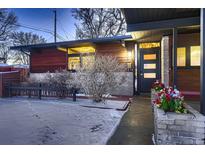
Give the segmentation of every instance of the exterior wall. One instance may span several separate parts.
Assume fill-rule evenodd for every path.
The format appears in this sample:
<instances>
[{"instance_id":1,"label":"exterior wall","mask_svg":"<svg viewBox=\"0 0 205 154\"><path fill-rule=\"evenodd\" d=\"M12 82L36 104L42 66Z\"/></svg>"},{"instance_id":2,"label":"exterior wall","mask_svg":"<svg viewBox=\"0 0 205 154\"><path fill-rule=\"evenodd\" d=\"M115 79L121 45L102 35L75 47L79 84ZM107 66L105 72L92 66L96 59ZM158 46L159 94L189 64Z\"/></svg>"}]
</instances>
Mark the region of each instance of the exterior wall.
<instances>
[{"instance_id":1,"label":"exterior wall","mask_svg":"<svg viewBox=\"0 0 205 154\"><path fill-rule=\"evenodd\" d=\"M11 71L12 70L12 66L0 66L0 72L4 72Z\"/></svg>"},{"instance_id":2,"label":"exterior wall","mask_svg":"<svg viewBox=\"0 0 205 154\"><path fill-rule=\"evenodd\" d=\"M133 72L122 72L120 73L116 73L116 79L118 76L125 75L126 75L126 81L124 83L123 82L121 86L116 89L114 89L111 93L110 91L111 95L115 95L128 96L133 96L134 94L134 87L133 80L134 82L133 76Z\"/></svg>"},{"instance_id":3,"label":"exterior wall","mask_svg":"<svg viewBox=\"0 0 205 154\"><path fill-rule=\"evenodd\" d=\"M1 72L0 75L0 97L3 97L7 95L6 90L6 86L10 83L16 83L20 82L20 72L18 71L13 71L11 72Z\"/></svg>"},{"instance_id":4,"label":"exterior wall","mask_svg":"<svg viewBox=\"0 0 205 154\"><path fill-rule=\"evenodd\" d=\"M200 90L200 67L178 67L177 74L177 81L178 89L182 91L190 91L199 92ZM200 34L198 33L195 33L191 34L178 34L178 47L186 47L186 51L188 51L190 50L190 46L199 46L200 44ZM169 56L172 57L172 37L170 37L169 42L170 46L169 47ZM170 85L172 85L172 72L171 57L170 59L170 65L169 63L170 71L169 70L170 77Z\"/></svg>"},{"instance_id":5,"label":"exterior wall","mask_svg":"<svg viewBox=\"0 0 205 154\"><path fill-rule=\"evenodd\" d=\"M134 93L133 88L134 84L133 83L133 72L119 72L121 73L116 73L116 78L122 75L126 75L126 81L124 83L123 82L121 86L111 92L110 91L111 95L116 95L129 96L133 96ZM45 78L46 73L31 73L30 76L30 78L32 78L36 80L36 78L39 82L43 81L43 78Z\"/></svg>"},{"instance_id":6,"label":"exterior wall","mask_svg":"<svg viewBox=\"0 0 205 154\"><path fill-rule=\"evenodd\" d=\"M135 42L131 41L127 42L126 41L123 47L122 43L111 43L97 44L96 47L96 53L100 55L108 55L116 57L119 61L121 63L127 64L128 67L128 63L131 64L131 65L128 72L123 72L124 75L124 73L127 75L127 79L120 87L116 89L111 92L112 95L133 96L134 94L134 56ZM132 53L132 57L130 58L128 58L128 52L130 52ZM119 75L123 73L117 73Z\"/></svg>"},{"instance_id":7,"label":"exterior wall","mask_svg":"<svg viewBox=\"0 0 205 154\"><path fill-rule=\"evenodd\" d=\"M132 51L130 52L134 53L134 42L126 42L124 47L122 44L123 43L117 42L113 43L105 43L97 44L96 47L96 53L100 55L108 55L113 56L118 58L119 62L124 63L131 62L129 61L133 62L133 59L128 59L128 56L127 51Z\"/></svg>"},{"instance_id":8,"label":"exterior wall","mask_svg":"<svg viewBox=\"0 0 205 154\"><path fill-rule=\"evenodd\" d=\"M32 52L31 57L31 65L30 67L31 77L37 77L40 81L42 77L43 79L43 73L50 72L55 72L56 69L66 69L66 64L67 66L66 59L66 53L59 51L55 49L43 49L40 51L36 51ZM96 47L96 53L100 55L108 55L112 56L117 57L120 63L131 63L132 68L133 67L134 59L134 42L126 42L124 47L121 42L115 42L113 43L104 43L96 44L95 49ZM134 77L132 69L130 69L130 72L125 72L127 75L127 80L126 82L122 84L121 88L116 89L116 91L112 94L117 95L123 95L132 96L134 92L134 87L133 89L134 83ZM128 49L132 54L132 58L128 60L128 55L127 53Z\"/></svg>"},{"instance_id":9,"label":"exterior wall","mask_svg":"<svg viewBox=\"0 0 205 154\"><path fill-rule=\"evenodd\" d=\"M60 51L54 48L51 48L47 49L42 49L38 51L31 52L30 61L30 72L33 73L38 73L51 72L55 72L55 70L64 69L68 68L67 67L66 53L62 51Z\"/></svg>"}]
</instances>

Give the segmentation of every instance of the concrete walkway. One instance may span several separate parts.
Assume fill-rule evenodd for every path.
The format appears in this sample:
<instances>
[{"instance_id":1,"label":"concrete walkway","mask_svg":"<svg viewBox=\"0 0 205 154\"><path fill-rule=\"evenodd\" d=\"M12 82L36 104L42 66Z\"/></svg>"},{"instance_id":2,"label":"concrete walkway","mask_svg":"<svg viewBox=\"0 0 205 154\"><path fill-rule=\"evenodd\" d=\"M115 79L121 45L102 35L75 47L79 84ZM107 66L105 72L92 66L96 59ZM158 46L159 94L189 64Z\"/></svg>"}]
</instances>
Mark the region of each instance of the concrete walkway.
<instances>
[{"instance_id":1,"label":"concrete walkway","mask_svg":"<svg viewBox=\"0 0 205 154\"><path fill-rule=\"evenodd\" d=\"M146 145L153 144L152 141L152 135L154 131L153 120L152 111L150 101L150 97L146 96L134 96L133 101L130 106L129 110L124 116L118 128L115 133L111 138L108 143L108 144L121 145Z\"/></svg>"}]
</instances>

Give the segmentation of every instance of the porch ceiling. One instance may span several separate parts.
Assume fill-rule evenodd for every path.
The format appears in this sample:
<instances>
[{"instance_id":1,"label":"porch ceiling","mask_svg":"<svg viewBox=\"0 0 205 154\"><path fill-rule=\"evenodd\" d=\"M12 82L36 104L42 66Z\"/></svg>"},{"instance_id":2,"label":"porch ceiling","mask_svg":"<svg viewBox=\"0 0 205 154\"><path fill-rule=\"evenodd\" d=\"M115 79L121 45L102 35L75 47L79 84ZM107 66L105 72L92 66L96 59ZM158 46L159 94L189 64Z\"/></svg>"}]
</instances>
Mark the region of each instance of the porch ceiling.
<instances>
[{"instance_id":1,"label":"porch ceiling","mask_svg":"<svg viewBox=\"0 0 205 154\"><path fill-rule=\"evenodd\" d=\"M200 17L200 9L196 8L134 8L129 8L125 9L121 9L125 17L128 31L140 31L144 30L161 29L167 29L167 28L188 26L199 25L200 20L199 15Z\"/></svg>"}]
</instances>

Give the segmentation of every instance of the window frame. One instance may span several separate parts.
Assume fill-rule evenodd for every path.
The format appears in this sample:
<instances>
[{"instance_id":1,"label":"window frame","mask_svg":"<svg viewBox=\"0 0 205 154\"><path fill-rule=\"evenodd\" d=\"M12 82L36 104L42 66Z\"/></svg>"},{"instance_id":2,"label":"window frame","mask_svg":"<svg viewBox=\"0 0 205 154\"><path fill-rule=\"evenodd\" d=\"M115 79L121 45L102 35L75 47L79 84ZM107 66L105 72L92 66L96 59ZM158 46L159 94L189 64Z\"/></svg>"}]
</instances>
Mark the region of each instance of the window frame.
<instances>
[{"instance_id":1,"label":"window frame","mask_svg":"<svg viewBox=\"0 0 205 154\"><path fill-rule=\"evenodd\" d=\"M77 54L68 54L67 63L68 68L66 69L69 71L73 72L77 71L74 69L70 69L69 66L69 57L79 57L80 59L80 67L82 67L82 57L85 56L93 56L91 55L95 56L97 54L95 53L79 53Z\"/></svg>"},{"instance_id":2,"label":"window frame","mask_svg":"<svg viewBox=\"0 0 205 154\"><path fill-rule=\"evenodd\" d=\"M185 50L185 66L179 66L177 65L178 68L185 67L187 66L187 49L184 45L183 47L177 47L177 61L178 59L178 48L184 48Z\"/></svg>"},{"instance_id":3,"label":"window frame","mask_svg":"<svg viewBox=\"0 0 205 154\"><path fill-rule=\"evenodd\" d=\"M196 46L200 48L200 45L192 45L189 47L190 51L190 61L189 59L190 63L190 67L200 67L200 62L198 66L191 66L191 47L196 47ZM200 57L199 55L199 59L200 61ZM200 49L199 51L201 52Z\"/></svg>"},{"instance_id":4,"label":"window frame","mask_svg":"<svg viewBox=\"0 0 205 154\"><path fill-rule=\"evenodd\" d=\"M179 46L176 48L181 48L185 47L186 51L186 66L177 66L177 69L198 69L201 67L199 66L191 66L191 46L201 46L199 45L195 45L191 44L193 45L183 46ZM172 56L171 60L171 64L174 62L173 61L173 57L171 53L171 58ZM173 65L171 65L171 67L172 69L173 67ZM170 48L173 49L173 48L174 47Z\"/></svg>"}]
</instances>

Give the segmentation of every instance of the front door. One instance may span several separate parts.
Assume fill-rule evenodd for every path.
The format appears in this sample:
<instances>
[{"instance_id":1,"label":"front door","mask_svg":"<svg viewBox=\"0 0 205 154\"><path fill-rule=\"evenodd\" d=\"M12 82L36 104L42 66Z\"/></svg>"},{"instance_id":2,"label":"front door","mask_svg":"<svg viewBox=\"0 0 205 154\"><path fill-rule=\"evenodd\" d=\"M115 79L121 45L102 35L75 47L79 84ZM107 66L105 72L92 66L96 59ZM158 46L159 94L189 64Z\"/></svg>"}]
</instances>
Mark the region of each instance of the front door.
<instances>
[{"instance_id":1,"label":"front door","mask_svg":"<svg viewBox=\"0 0 205 154\"><path fill-rule=\"evenodd\" d=\"M151 87L154 81L157 81L155 80L160 79L160 48L151 48L147 49L140 49L140 92L150 92Z\"/></svg>"}]
</instances>

